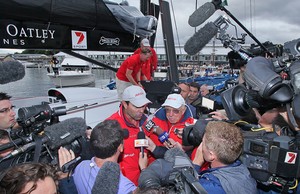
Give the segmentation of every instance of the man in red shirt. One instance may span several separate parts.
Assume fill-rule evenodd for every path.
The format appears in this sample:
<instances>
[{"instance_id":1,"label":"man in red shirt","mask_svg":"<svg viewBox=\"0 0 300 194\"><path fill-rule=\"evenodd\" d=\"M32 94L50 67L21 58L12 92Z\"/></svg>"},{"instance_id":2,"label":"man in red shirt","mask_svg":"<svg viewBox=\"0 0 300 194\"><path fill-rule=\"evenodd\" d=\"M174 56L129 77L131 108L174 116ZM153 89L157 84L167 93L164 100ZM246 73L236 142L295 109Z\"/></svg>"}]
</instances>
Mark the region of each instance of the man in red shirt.
<instances>
[{"instance_id":1,"label":"man in red shirt","mask_svg":"<svg viewBox=\"0 0 300 194\"><path fill-rule=\"evenodd\" d=\"M124 89L131 85L133 85L142 86L140 82L141 81L140 76L141 78L141 69L144 63L149 59L151 55L151 51L150 50L145 48L144 50L143 48L139 54L135 54L127 58L121 65L116 74L116 85L119 98L121 99Z\"/></svg>"},{"instance_id":2,"label":"man in red shirt","mask_svg":"<svg viewBox=\"0 0 300 194\"><path fill-rule=\"evenodd\" d=\"M133 85L128 87L124 90L122 98L120 109L115 113L108 118L108 120L117 120L122 128L126 128L129 133L129 137L126 139L124 139L124 149L122 154L120 155L119 160L120 167L124 176L125 176L137 185L139 176L141 170L139 166L140 152L140 148L134 147L134 142L137 138L138 131L143 131L142 126L147 118L144 114L145 109L148 103L152 103L146 98L146 93L142 88L138 86ZM147 164L147 154L145 154L145 161L141 161ZM144 163L143 167L147 166Z\"/></svg>"},{"instance_id":3,"label":"man in red shirt","mask_svg":"<svg viewBox=\"0 0 300 194\"><path fill-rule=\"evenodd\" d=\"M186 105L185 101L181 95L179 94L170 94L162 105L162 106L155 114L153 120L157 127L161 128L165 132L169 133L170 139L175 140L173 141L177 142L182 145L182 136L183 130L186 126L195 124L197 120L193 118L192 112L191 112L190 108ZM155 144L159 146L164 145L157 139L157 135L148 132L147 134ZM187 146L183 146L184 151L189 151L193 149L193 147Z\"/></svg>"},{"instance_id":4,"label":"man in red shirt","mask_svg":"<svg viewBox=\"0 0 300 194\"><path fill-rule=\"evenodd\" d=\"M140 48L139 48L133 53L136 54L142 52L140 51L146 48L151 50L151 56L143 66L141 73L141 80L153 80L152 76L154 71L157 69L157 65L158 61L156 52L150 45L149 40L145 38L144 40L143 38L140 44Z\"/></svg>"}]
</instances>

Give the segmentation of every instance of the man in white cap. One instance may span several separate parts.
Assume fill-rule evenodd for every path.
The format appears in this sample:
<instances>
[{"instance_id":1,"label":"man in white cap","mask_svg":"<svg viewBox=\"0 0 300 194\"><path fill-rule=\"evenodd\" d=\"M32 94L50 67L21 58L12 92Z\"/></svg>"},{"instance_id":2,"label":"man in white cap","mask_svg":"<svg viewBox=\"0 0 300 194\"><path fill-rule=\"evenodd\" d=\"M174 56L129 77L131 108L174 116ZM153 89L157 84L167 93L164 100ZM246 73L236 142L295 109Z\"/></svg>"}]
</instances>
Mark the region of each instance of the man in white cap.
<instances>
[{"instance_id":1,"label":"man in white cap","mask_svg":"<svg viewBox=\"0 0 300 194\"><path fill-rule=\"evenodd\" d=\"M139 176L142 169L140 169L139 164L140 149L134 147L134 142L137 138L138 131L143 131L142 127L141 127L147 118L144 112L148 104L152 102L146 98L146 93L142 88L138 86L133 85L126 88L123 93L122 98L120 109L115 113L108 118L108 120L117 120L122 128L128 129L129 135L128 139L124 139L124 149L119 159L119 163L123 174L134 183L137 185ZM147 158L147 154L145 154L145 161L143 162L147 163Z\"/></svg>"},{"instance_id":2,"label":"man in white cap","mask_svg":"<svg viewBox=\"0 0 300 194\"><path fill-rule=\"evenodd\" d=\"M194 119L191 111L187 105L183 97L179 94L170 94L162 105L162 107L155 114L155 115L153 119L154 123L164 131L168 133L169 133L171 139L182 144L182 134L183 130L187 125L191 125L195 123L197 119ZM152 135L148 135L153 141L156 145L161 146L162 144L157 139L153 133ZM186 151L192 149L187 147L183 147Z\"/></svg>"},{"instance_id":3,"label":"man in white cap","mask_svg":"<svg viewBox=\"0 0 300 194\"><path fill-rule=\"evenodd\" d=\"M156 51L151 47L148 39L146 38L144 38L140 43L140 48L139 48L133 53L136 54L137 54L141 52L141 50L146 49L150 49L152 54L151 56L146 63L144 63L142 68L141 75L141 80L153 80L153 73L157 68L158 59L157 56Z\"/></svg>"}]
</instances>

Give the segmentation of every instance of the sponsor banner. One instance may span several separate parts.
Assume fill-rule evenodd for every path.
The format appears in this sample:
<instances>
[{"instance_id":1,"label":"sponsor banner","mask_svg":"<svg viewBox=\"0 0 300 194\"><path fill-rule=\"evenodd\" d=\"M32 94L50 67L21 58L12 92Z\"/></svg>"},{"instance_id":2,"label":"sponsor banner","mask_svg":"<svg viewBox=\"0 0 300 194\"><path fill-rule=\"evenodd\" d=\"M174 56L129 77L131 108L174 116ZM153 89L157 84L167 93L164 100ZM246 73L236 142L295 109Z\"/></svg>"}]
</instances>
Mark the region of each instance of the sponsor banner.
<instances>
[{"instance_id":1,"label":"sponsor banner","mask_svg":"<svg viewBox=\"0 0 300 194\"><path fill-rule=\"evenodd\" d=\"M113 51L132 52L139 47L139 38L135 37L129 33L111 32L104 30L77 29L73 27L60 25L36 23L30 22L20 22L12 20L4 20L0 20L0 48L32 49L47 49L70 50L84 50L107 51Z\"/></svg>"}]
</instances>

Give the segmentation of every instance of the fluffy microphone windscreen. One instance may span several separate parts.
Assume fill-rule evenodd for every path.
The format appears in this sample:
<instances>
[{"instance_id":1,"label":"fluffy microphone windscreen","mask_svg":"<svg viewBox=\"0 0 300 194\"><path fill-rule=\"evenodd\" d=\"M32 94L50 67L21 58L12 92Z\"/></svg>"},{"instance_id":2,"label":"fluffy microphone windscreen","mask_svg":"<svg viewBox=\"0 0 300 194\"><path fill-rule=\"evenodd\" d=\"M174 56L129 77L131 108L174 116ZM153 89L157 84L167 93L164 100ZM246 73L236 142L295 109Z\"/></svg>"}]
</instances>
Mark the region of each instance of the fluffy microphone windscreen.
<instances>
[{"instance_id":1,"label":"fluffy microphone windscreen","mask_svg":"<svg viewBox=\"0 0 300 194\"><path fill-rule=\"evenodd\" d=\"M56 124L51 125L45 128L45 133L48 137L49 139L48 144L52 150L53 149L60 147L60 146L68 144L72 142L77 138L85 136L85 132L87 128L86 123L84 119L79 117L75 117L77 118L70 118Z\"/></svg>"},{"instance_id":2,"label":"fluffy microphone windscreen","mask_svg":"<svg viewBox=\"0 0 300 194\"><path fill-rule=\"evenodd\" d=\"M119 164L114 162L106 161L101 168L98 173L94 184L92 188L92 194L114 194L118 193L119 188L120 170Z\"/></svg>"},{"instance_id":3,"label":"fluffy microphone windscreen","mask_svg":"<svg viewBox=\"0 0 300 194\"><path fill-rule=\"evenodd\" d=\"M216 10L215 6L214 4L210 2L207 2L201 6L196 10L193 13L189 18L188 23L191 27L196 27L200 25L206 21L209 17L213 15Z\"/></svg>"},{"instance_id":4,"label":"fluffy microphone windscreen","mask_svg":"<svg viewBox=\"0 0 300 194\"><path fill-rule=\"evenodd\" d=\"M172 148L166 151L165 156L164 154L164 159L168 161L168 162L172 162L172 164L175 160L175 156L182 156L188 158L189 158L185 152L182 149L175 147L173 148Z\"/></svg>"},{"instance_id":5,"label":"fluffy microphone windscreen","mask_svg":"<svg viewBox=\"0 0 300 194\"><path fill-rule=\"evenodd\" d=\"M184 46L184 50L190 55L194 55L196 54L205 47L205 46L218 32L218 27L212 22L208 22L204 27L200 29L191 37L188 40L185 44Z\"/></svg>"},{"instance_id":6,"label":"fluffy microphone windscreen","mask_svg":"<svg viewBox=\"0 0 300 194\"><path fill-rule=\"evenodd\" d=\"M18 61L8 61L4 62L0 62L0 84L6 84L12 82L17 81L24 78L25 74L25 67Z\"/></svg>"}]
</instances>

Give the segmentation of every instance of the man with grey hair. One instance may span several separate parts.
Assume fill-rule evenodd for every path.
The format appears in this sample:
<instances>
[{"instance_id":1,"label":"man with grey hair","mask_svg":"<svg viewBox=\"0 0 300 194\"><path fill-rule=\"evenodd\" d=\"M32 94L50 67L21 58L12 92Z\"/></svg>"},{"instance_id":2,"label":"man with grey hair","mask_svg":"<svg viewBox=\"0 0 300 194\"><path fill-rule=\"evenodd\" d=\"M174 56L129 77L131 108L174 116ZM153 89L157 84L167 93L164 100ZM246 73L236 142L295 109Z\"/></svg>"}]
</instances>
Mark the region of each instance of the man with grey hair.
<instances>
[{"instance_id":1,"label":"man with grey hair","mask_svg":"<svg viewBox=\"0 0 300 194\"><path fill-rule=\"evenodd\" d=\"M167 132L170 136L170 138L176 142L177 142L182 145L182 136L183 130L187 125L191 125L195 123L197 121L193 117L191 110L187 106L185 101L181 95L179 94L170 94L162 105L162 106L155 114L153 121L156 125L158 127L162 129L162 131ZM158 139L157 135L150 133L151 134L147 134L157 146L161 146L163 145ZM183 145L184 150L186 151L192 149L189 147L184 147Z\"/></svg>"}]
</instances>

